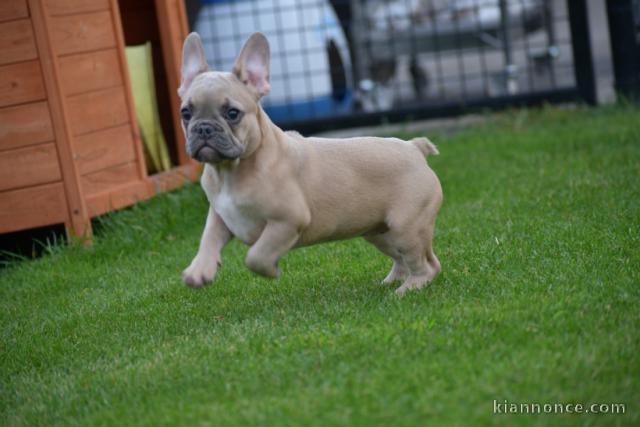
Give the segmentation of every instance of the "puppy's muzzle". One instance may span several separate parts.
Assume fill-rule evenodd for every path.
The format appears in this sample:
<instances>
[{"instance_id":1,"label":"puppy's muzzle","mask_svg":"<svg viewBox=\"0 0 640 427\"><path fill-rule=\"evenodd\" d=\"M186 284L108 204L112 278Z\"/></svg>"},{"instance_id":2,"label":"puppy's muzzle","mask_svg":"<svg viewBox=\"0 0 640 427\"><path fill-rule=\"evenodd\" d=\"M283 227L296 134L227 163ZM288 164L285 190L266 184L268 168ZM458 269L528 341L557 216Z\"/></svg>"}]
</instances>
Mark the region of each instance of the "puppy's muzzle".
<instances>
[{"instance_id":1,"label":"puppy's muzzle","mask_svg":"<svg viewBox=\"0 0 640 427\"><path fill-rule=\"evenodd\" d=\"M240 145L234 142L233 138L228 135L220 124L209 122L201 122L194 125L191 130L187 149L189 156L201 162L210 162L214 163L219 161L238 158L242 153L242 149Z\"/></svg>"}]
</instances>

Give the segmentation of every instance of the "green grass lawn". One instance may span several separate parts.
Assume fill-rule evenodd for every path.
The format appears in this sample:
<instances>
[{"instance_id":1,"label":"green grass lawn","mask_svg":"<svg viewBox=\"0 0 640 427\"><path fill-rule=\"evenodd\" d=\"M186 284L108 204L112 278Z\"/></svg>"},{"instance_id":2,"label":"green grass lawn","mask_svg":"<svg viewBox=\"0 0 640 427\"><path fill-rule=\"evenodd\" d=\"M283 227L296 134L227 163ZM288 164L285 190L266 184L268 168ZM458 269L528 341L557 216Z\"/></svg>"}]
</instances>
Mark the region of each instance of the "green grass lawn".
<instances>
[{"instance_id":1,"label":"green grass lawn","mask_svg":"<svg viewBox=\"0 0 640 427\"><path fill-rule=\"evenodd\" d=\"M199 291L183 287L179 274L195 254L208 207L200 188L194 185L100 220L92 249L54 245L41 260L18 262L0 271L0 425L271 425L275 426L380 425L541 425L567 423L578 425L640 425L640 110L625 105L601 109L546 109L515 111L489 117L487 123L451 136L431 135L442 155L428 159L444 185L445 201L436 226L435 248L444 270L429 288L397 298L392 288L378 286L392 262L360 239L295 250L281 261L283 276L275 282L252 275L243 265L246 248L236 242L225 248L223 265L214 285ZM493 415L493 399L499 402L574 403L626 403L625 415Z\"/></svg>"}]
</instances>

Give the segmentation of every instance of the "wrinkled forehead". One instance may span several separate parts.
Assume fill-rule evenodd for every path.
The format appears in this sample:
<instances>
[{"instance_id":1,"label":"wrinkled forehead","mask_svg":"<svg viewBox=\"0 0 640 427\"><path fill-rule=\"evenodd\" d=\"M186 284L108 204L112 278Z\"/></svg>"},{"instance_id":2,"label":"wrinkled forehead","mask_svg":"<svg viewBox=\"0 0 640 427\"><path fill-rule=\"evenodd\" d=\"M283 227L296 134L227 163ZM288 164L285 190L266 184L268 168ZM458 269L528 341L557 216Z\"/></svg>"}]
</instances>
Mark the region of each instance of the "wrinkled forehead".
<instances>
[{"instance_id":1,"label":"wrinkled forehead","mask_svg":"<svg viewBox=\"0 0 640 427\"><path fill-rule=\"evenodd\" d=\"M245 110L250 109L255 103L245 86L232 73L218 72L207 72L201 74L195 78L183 100L183 105L189 104L196 109L217 109L223 106L231 106Z\"/></svg>"}]
</instances>

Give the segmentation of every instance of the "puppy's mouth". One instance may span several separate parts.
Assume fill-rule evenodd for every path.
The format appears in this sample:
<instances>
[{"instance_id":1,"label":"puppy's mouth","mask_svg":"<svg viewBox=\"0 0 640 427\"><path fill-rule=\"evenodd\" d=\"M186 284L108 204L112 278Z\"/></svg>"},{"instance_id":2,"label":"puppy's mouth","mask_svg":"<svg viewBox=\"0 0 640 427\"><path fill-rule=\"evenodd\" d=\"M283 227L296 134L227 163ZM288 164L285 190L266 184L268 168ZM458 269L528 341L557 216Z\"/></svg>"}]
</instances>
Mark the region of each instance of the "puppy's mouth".
<instances>
[{"instance_id":1,"label":"puppy's mouth","mask_svg":"<svg viewBox=\"0 0 640 427\"><path fill-rule=\"evenodd\" d=\"M211 158L218 154L214 148L205 144L204 144L198 148L194 153L193 158L201 161L205 159Z\"/></svg>"},{"instance_id":2,"label":"puppy's mouth","mask_svg":"<svg viewBox=\"0 0 640 427\"><path fill-rule=\"evenodd\" d=\"M215 146L211 141L203 141L196 144L192 144L191 157L196 160L203 163L215 163L226 160L233 160L237 158L242 154L242 150L235 146L235 145L220 147Z\"/></svg>"}]
</instances>

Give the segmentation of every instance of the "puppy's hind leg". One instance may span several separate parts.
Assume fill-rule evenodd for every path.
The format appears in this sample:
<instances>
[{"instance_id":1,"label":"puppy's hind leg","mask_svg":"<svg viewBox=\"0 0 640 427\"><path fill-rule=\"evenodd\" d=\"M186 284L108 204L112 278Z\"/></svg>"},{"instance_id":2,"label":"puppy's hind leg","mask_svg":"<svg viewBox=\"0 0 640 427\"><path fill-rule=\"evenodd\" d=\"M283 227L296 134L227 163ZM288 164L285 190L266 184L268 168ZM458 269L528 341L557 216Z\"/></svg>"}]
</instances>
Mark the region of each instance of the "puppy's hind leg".
<instances>
[{"instance_id":1,"label":"puppy's hind leg","mask_svg":"<svg viewBox=\"0 0 640 427\"><path fill-rule=\"evenodd\" d=\"M385 234L372 235L364 238L384 254L392 258L394 262L391 270L381 283L383 285L389 284L398 281L404 280L409 274L409 270L402 259L401 255L398 251L389 241L389 236Z\"/></svg>"},{"instance_id":2,"label":"puppy's hind leg","mask_svg":"<svg viewBox=\"0 0 640 427\"><path fill-rule=\"evenodd\" d=\"M433 276L432 270L426 259L422 245L417 244L406 247L403 251L403 259L410 271L410 273L401 286L395 291L397 295L402 296L407 290L419 289L428 284Z\"/></svg>"},{"instance_id":3,"label":"puppy's hind leg","mask_svg":"<svg viewBox=\"0 0 640 427\"><path fill-rule=\"evenodd\" d=\"M386 233L372 237L365 238L372 243L381 251L394 259L394 264L391 271L382 283L390 283L397 280L403 280L403 284L396 290L396 294L400 295L404 294L407 290L422 288L429 280L431 271L426 259L424 250L424 246L421 232L415 230L415 228L407 227L404 232L392 228Z\"/></svg>"},{"instance_id":4,"label":"puppy's hind leg","mask_svg":"<svg viewBox=\"0 0 640 427\"><path fill-rule=\"evenodd\" d=\"M423 238L425 250L425 256L428 263L431 271L430 273L429 282L433 282L441 270L441 265L438 259L433 251L433 241L436 217L435 212L433 214L429 214L430 219L426 228L423 234ZM435 206L439 207L439 203Z\"/></svg>"},{"instance_id":5,"label":"puppy's hind leg","mask_svg":"<svg viewBox=\"0 0 640 427\"><path fill-rule=\"evenodd\" d=\"M431 272L431 277L429 278L429 282L433 282L441 270L441 265L438 259L433 251L431 235L427 242L426 246L426 250L425 254L428 265L429 264Z\"/></svg>"},{"instance_id":6,"label":"puppy's hind leg","mask_svg":"<svg viewBox=\"0 0 640 427\"><path fill-rule=\"evenodd\" d=\"M440 263L433 250L432 244L435 221L435 217L429 221L428 226L416 234L419 240L409 247L404 256L405 261L409 267L411 274L405 281L401 287L396 290L396 294L401 295L411 289L419 289L427 285L433 281L439 273L441 269Z\"/></svg>"}]
</instances>

